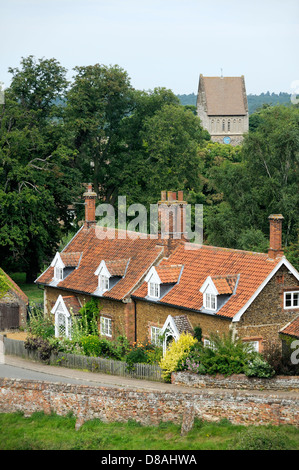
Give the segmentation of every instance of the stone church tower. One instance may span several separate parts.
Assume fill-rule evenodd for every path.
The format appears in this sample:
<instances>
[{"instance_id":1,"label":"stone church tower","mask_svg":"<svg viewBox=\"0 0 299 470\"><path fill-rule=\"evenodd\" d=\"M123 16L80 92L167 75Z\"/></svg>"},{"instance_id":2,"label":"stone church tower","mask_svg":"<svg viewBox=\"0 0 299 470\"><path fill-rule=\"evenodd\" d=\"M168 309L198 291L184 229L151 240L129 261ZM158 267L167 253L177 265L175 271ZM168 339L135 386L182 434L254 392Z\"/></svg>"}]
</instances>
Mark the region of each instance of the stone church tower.
<instances>
[{"instance_id":1,"label":"stone church tower","mask_svg":"<svg viewBox=\"0 0 299 470\"><path fill-rule=\"evenodd\" d=\"M224 143L234 145L242 144L243 139L243 134L249 131L249 115L244 76L238 77L206 77L200 75L197 99L197 115L200 117L202 125L210 134L212 142Z\"/></svg>"}]
</instances>

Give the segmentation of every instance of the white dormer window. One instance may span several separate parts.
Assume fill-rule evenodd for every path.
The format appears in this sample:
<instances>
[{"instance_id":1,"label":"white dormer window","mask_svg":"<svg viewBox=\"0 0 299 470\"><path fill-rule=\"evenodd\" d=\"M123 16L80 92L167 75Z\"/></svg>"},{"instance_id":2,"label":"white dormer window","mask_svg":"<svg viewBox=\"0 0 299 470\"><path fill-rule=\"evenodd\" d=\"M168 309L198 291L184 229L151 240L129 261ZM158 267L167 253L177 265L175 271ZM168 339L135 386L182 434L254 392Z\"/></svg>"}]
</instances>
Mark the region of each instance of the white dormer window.
<instances>
[{"instance_id":1,"label":"white dormer window","mask_svg":"<svg viewBox=\"0 0 299 470\"><path fill-rule=\"evenodd\" d=\"M95 272L94 274L99 277L98 278L98 289L100 296L104 293L109 290L109 280L111 276L111 275L108 269L104 260L102 260L99 266Z\"/></svg>"},{"instance_id":2,"label":"white dormer window","mask_svg":"<svg viewBox=\"0 0 299 470\"><path fill-rule=\"evenodd\" d=\"M152 267L147 275L145 279L145 283L146 281L148 285L148 297L151 299L155 299L155 300L159 299L161 294L160 291L161 280L155 268L156 267Z\"/></svg>"},{"instance_id":3,"label":"white dormer window","mask_svg":"<svg viewBox=\"0 0 299 470\"><path fill-rule=\"evenodd\" d=\"M63 268L57 266L56 265L54 270L55 272L54 276L56 280L63 280Z\"/></svg>"},{"instance_id":4,"label":"white dormer window","mask_svg":"<svg viewBox=\"0 0 299 470\"><path fill-rule=\"evenodd\" d=\"M217 296L219 293L211 277L209 276L205 281L202 286L201 285L200 291L203 295L203 307L204 309L209 311L214 312L217 310Z\"/></svg>"},{"instance_id":5,"label":"white dormer window","mask_svg":"<svg viewBox=\"0 0 299 470\"><path fill-rule=\"evenodd\" d=\"M102 274L100 274L99 277L99 287L101 291L101 292L105 292L105 291L109 290L109 279L106 275Z\"/></svg>"},{"instance_id":6,"label":"white dormer window","mask_svg":"<svg viewBox=\"0 0 299 470\"><path fill-rule=\"evenodd\" d=\"M203 299L204 308L208 309L206 310L211 310L215 311L217 308L217 299L216 295L211 293L205 292L203 297L204 301Z\"/></svg>"},{"instance_id":7,"label":"white dormer window","mask_svg":"<svg viewBox=\"0 0 299 470\"><path fill-rule=\"evenodd\" d=\"M63 280L64 276L64 271L65 266L63 262L59 253L57 252L51 264L51 267L54 267L54 279L55 281L59 281Z\"/></svg>"},{"instance_id":8,"label":"white dormer window","mask_svg":"<svg viewBox=\"0 0 299 470\"><path fill-rule=\"evenodd\" d=\"M157 283L153 282L149 282L148 293L150 297L155 298L159 298L160 296L160 285Z\"/></svg>"}]
</instances>

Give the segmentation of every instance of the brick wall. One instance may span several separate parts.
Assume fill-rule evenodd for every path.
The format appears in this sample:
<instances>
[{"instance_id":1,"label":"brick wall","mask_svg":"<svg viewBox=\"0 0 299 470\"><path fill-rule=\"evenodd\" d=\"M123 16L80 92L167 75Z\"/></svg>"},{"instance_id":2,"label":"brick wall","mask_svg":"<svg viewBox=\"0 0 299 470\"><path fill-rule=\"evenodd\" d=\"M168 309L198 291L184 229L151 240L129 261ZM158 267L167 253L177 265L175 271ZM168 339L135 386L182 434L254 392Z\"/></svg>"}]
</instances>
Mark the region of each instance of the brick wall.
<instances>
[{"instance_id":1,"label":"brick wall","mask_svg":"<svg viewBox=\"0 0 299 470\"><path fill-rule=\"evenodd\" d=\"M172 392L146 391L52 383L0 378L0 411L6 413L21 411L27 416L36 411L54 412L60 415L66 415L71 411L77 418L77 428L85 421L96 418L100 419L105 422L126 421L133 419L144 425L157 425L162 421L170 421L181 424L185 413L193 407L196 417L209 421L214 421L226 418L234 424L271 424L275 425L284 424L299 425L299 400L298 395L288 396L270 395L265 393L218 390L205 390L198 392Z\"/></svg>"}]
</instances>

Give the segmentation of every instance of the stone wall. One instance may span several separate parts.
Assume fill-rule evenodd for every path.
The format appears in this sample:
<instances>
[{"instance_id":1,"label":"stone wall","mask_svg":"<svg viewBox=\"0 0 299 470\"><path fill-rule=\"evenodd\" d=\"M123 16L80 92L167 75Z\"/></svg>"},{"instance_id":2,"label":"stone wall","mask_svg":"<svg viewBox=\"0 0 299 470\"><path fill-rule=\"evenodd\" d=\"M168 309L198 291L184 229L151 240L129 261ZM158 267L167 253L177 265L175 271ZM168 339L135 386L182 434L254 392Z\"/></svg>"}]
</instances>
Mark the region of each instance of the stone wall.
<instances>
[{"instance_id":1,"label":"stone wall","mask_svg":"<svg viewBox=\"0 0 299 470\"><path fill-rule=\"evenodd\" d=\"M232 321L229 319L203 314L156 303L136 300L137 335L137 338L141 341L145 341L150 338L150 326L156 326L162 328L168 316L171 315L174 317L180 315L187 315L190 322L193 328L197 326L201 326L203 336L209 336L212 331L221 334L228 333Z\"/></svg>"},{"instance_id":2,"label":"stone wall","mask_svg":"<svg viewBox=\"0 0 299 470\"><path fill-rule=\"evenodd\" d=\"M298 395L289 396L270 395L265 393L218 390L205 390L198 392L178 392L142 391L138 390L63 384L0 378L0 412L9 413L19 411L24 412L28 416L34 412L41 411L48 413L54 412L60 415L66 415L71 411L77 419L77 428L85 421L97 418L105 422L112 422L116 421L125 422L132 418L144 425L157 425L162 421L170 421L181 424L185 416L193 408L195 417L209 421L216 421L225 418L234 424L254 425L279 424L299 425L299 400Z\"/></svg>"},{"instance_id":3,"label":"stone wall","mask_svg":"<svg viewBox=\"0 0 299 470\"><path fill-rule=\"evenodd\" d=\"M212 388L238 390L256 390L260 391L264 390L279 391L299 391L299 376L276 376L272 378L256 378L254 377L250 378L242 374L234 374L230 376L226 376L219 374L215 375L215 376L201 375L185 371L181 371L172 374L172 383L176 385L181 385L198 388Z\"/></svg>"},{"instance_id":4,"label":"stone wall","mask_svg":"<svg viewBox=\"0 0 299 470\"><path fill-rule=\"evenodd\" d=\"M234 326L237 335L243 339L247 338L251 340L256 340L260 341L260 353L269 344L275 342L279 345L281 345L278 332L289 322L298 316L298 309L284 309L283 300L283 294L285 290L292 290L292 288L298 287L298 282L294 275L290 273L286 267L282 266L272 278L257 297L248 308L239 321Z\"/></svg>"}]
</instances>

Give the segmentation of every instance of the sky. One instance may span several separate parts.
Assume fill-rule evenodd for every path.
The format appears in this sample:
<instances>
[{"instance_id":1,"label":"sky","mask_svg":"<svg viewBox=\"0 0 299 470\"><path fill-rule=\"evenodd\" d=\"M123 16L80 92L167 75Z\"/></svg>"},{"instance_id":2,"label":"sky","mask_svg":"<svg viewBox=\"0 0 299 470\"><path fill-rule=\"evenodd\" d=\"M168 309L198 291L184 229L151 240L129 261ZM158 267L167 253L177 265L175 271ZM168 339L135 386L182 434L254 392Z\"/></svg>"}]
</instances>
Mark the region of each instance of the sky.
<instances>
[{"instance_id":1,"label":"sky","mask_svg":"<svg viewBox=\"0 0 299 470\"><path fill-rule=\"evenodd\" d=\"M177 94L197 93L199 75L210 76L245 76L247 94L258 94L269 91L276 93L283 92L292 93L299 88L299 63L298 56L299 34L299 0L0 0L0 81L4 89L10 85L11 76L8 72L9 67L19 67L21 58L32 55L36 58L55 58L67 69L69 80L74 74L73 67L93 64L118 65L127 71L133 87L140 90L152 90L156 87L165 87Z\"/></svg>"}]
</instances>

